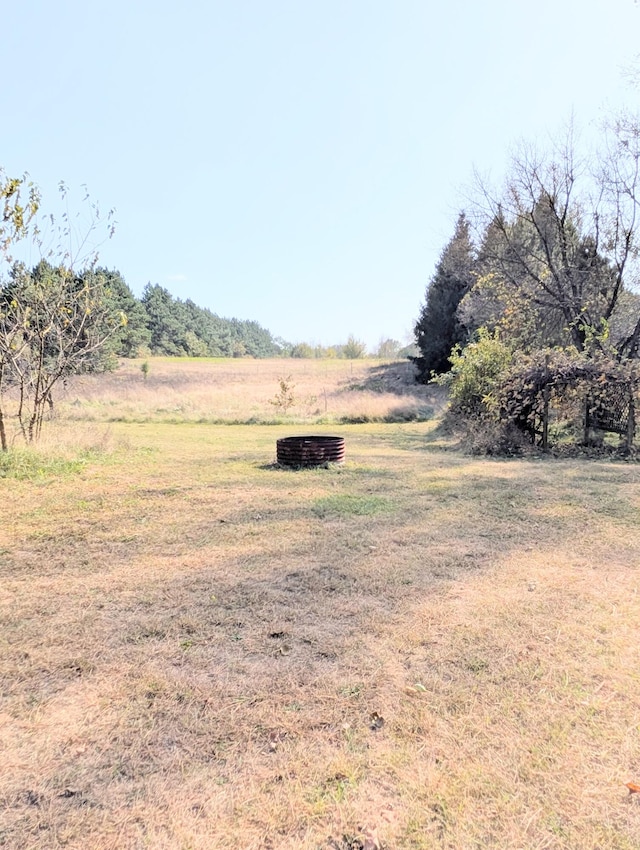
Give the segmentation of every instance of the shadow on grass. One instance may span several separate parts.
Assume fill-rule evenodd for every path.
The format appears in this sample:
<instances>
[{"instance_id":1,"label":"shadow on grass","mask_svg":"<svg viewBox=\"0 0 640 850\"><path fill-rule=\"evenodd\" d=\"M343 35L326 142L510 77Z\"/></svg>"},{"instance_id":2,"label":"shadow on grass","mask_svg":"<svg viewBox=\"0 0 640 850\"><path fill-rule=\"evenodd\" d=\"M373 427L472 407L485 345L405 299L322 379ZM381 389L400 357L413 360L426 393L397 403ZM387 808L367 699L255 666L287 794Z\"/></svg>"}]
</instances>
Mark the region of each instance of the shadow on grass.
<instances>
[{"instance_id":1,"label":"shadow on grass","mask_svg":"<svg viewBox=\"0 0 640 850\"><path fill-rule=\"evenodd\" d=\"M360 381L348 384L348 389L384 393L391 393L403 396L415 396L421 398L425 395L425 386L417 383L415 368L409 360L381 364L368 369L367 377Z\"/></svg>"}]
</instances>

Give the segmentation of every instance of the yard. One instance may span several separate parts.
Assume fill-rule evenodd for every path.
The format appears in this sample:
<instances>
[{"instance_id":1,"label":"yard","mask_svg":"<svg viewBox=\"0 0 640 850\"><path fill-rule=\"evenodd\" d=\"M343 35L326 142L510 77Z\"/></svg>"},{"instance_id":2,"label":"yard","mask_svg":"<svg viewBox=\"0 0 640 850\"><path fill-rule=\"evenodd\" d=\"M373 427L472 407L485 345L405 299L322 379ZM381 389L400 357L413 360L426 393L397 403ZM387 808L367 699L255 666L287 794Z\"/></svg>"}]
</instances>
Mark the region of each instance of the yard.
<instances>
[{"instance_id":1,"label":"yard","mask_svg":"<svg viewBox=\"0 0 640 850\"><path fill-rule=\"evenodd\" d=\"M157 361L145 377L136 363L106 378L85 378L70 386L37 454L20 450L0 468L0 680L0 846L8 849L157 850L466 850L472 848L631 850L640 846L640 794L630 793L625 783L640 783L640 499L638 464L607 461L539 459L488 460L465 456L437 429L443 398L369 363L304 361L290 365L297 402L286 415L273 402L289 363ZM276 439L300 432L344 435L347 463L332 468L292 471L274 465Z\"/></svg>"}]
</instances>

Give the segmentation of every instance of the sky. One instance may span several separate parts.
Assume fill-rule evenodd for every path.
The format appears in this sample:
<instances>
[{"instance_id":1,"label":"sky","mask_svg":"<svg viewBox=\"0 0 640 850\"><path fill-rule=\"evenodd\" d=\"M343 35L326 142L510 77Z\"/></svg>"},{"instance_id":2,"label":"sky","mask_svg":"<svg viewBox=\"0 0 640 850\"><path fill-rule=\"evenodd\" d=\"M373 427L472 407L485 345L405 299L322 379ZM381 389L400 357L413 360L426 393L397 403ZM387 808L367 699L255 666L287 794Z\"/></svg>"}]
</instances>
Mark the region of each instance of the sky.
<instances>
[{"instance_id":1,"label":"sky","mask_svg":"<svg viewBox=\"0 0 640 850\"><path fill-rule=\"evenodd\" d=\"M636 107L640 92L624 75L640 53L640 5L630 0L317 0L55 0L2 2L3 82L0 91L0 167L11 177L27 172L42 190L42 210L59 213L58 183L69 186L67 204L80 235L89 221L83 185L104 214L113 207L118 228L110 241L92 233L103 266L118 269L138 297L148 282L166 287L176 298L190 299L224 317L255 320L284 340L328 345L344 343L351 334L373 349L382 338L409 342L430 276L468 198L474 169L501 181L513 148L521 138L544 145L571 119L594 137L606 115L625 104Z\"/></svg>"}]
</instances>

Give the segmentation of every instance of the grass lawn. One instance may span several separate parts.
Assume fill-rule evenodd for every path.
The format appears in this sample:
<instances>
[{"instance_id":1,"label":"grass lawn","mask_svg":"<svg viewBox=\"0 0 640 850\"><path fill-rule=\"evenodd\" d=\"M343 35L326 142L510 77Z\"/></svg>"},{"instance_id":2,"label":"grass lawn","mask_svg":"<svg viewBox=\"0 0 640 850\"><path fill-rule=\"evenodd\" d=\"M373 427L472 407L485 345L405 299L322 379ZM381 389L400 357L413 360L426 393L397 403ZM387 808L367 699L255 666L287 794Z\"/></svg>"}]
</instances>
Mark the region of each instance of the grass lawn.
<instances>
[{"instance_id":1,"label":"grass lawn","mask_svg":"<svg viewBox=\"0 0 640 850\"><path fill-rule=\"evenodd\" d=\"M214 420L266 422L278 372L290 364L154 362L144 383L135 363L111 377L72 384L38 452L18 452L0 463L0 753L0 847L140 850L384 850L447 848L634 850L640 846L640 794L629 794L626 782L640 783L640 468L634 463L554 459L492 460L466 457L436 431L439 400L426 388L390 385L396 376L364 363L354 377L348 363L304 362L292 377L305 399L277 424L214 424ZM301 432L344 435L347 461L341 468L293 471L274 466L276 438ZM222 390L231 402L220 416Z\"/></svg>"}]
</instances>

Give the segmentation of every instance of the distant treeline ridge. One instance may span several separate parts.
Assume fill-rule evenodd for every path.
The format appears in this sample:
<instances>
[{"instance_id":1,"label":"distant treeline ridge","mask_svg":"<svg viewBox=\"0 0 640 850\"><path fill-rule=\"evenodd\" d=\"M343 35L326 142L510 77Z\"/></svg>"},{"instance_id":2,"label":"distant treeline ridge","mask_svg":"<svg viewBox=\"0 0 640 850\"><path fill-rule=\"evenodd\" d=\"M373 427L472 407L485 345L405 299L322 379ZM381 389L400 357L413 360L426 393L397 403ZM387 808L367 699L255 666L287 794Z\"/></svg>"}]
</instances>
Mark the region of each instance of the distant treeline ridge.
<instances>
[{"instance_id":1,"label":"distant treeline ridge","mask_svg":"<svg viewBox=\"0 0 640 850\"><path fill-rule=\"evenodd\" d=\"M91 271L104 279L104 290L112 303L114 312L121 312L127 321L109 343L111 353L123 357L167 356L212 357L252 357L256 358L287 357L303 358L336 357L355 359L367 355L366 345L351 335L345 344L333 346L311 346L304 342L294 344L273 336L270 332L255 321L223 318L209 310L196 305L191 299L183 300L176 298L166 289L157 284L147 284L140 299L136 298L119 271L100 268ZM390 359L407 354L396 340L387 339L380 342L374 356Z\"/></svg>"}]
</instances>

